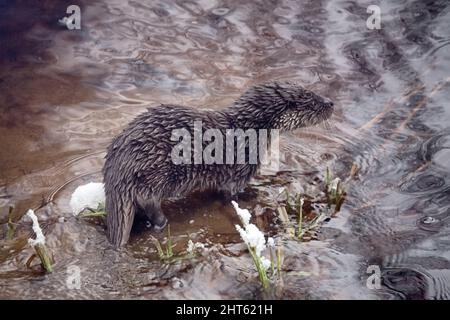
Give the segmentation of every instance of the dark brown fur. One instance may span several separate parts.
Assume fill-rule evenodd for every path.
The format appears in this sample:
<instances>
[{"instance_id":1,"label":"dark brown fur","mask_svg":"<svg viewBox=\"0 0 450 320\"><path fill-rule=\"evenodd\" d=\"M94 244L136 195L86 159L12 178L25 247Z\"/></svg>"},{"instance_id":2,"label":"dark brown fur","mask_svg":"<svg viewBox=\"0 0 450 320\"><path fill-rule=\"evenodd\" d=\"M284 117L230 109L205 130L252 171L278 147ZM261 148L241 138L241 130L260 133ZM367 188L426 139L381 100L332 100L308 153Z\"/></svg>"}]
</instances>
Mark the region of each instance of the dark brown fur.
<instances>
[{"instance_id":1,"label":"dark brown fur","mask_svg":"<svg viewBox=\"0 0 450 320\"><path fill-rule=\"evenodd\" d=\"M171 141L172 130L185 128L192 133L194 120L202 120L203 130L210 128L218 129L224 132L227 129L278 129L286 131L319 123L331 116L333 104L292 82L272 82L253 87L248 91L230 107L219 111L201 110L175 105L162 105L149 109L131 122L120 135L116 137L107 150L106 161L103 169L106 199L107 225L108 240L117 248L128 242L135 214L143 212L157 229L163 228L168 222L161 209L161 200L170 197L182 197L193 191L210 189L226 191L233 194L245 187L250 178L256 174L258 165L248 163L231 165L221 164L183 164L175 165L171 158L172 148L180 141Z\"/></svg>"}]
</instances>

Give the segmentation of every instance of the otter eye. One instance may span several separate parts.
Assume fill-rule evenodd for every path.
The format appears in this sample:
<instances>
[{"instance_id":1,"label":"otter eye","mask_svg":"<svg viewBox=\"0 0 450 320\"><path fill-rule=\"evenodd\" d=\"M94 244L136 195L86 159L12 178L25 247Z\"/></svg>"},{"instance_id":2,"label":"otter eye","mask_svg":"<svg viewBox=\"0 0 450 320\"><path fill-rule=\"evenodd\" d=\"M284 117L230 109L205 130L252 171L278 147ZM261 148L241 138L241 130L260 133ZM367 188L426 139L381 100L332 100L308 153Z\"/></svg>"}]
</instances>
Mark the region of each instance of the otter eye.
<instances>
[{"instance_id":1,"label":"otter eye","mask_svg":"<svg viewBox=\"0 0 450 320\"><path fill-rule=\"evenodd\" d=\"M312 98L312 93L310 92L305 92L304 95L304 97L308 99Z\"/></svg>"}]
</instances>

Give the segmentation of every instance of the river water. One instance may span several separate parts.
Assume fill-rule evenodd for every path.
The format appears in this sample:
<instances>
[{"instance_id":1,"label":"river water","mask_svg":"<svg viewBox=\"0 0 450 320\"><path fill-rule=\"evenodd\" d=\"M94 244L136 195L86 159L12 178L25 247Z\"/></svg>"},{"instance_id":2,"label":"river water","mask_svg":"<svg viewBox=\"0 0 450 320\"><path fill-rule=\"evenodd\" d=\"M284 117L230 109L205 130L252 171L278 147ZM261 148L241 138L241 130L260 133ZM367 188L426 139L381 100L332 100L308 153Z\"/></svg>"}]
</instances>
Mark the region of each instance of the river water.
<instances>
[{"instance_id":1,"label":"river water","mask_svg":"<svg viewBox=\"0 0 450 320\"><path fill-rule=\"evenodd\" d=\"M159 261L150 234L164 242L164 236L138 225L128 246L117 252L106 241L103 222L73 218L68 203L74 188L89 181L100 181L105 148L130 120L153 104L169 103L216 109L229 105L252 84L275 79L295 79L336 103L330 128L318 127L287 134L281 138L282 170L275 176L257 177L240 197L239 204L257 215L255 223L282 243L284 255L282 277L269 297L298 299L450 299L450 5L449 1L340 1L314 0L306 1L254 1L245 4L238 0L168 1L133 1L105 0L77 2L81 9L81 30L69 30L58 22L73 1L0 1L0 236L0 298L42 298L249 299L268 297L261 291L250 257L233 226L238 222L231 206L210 194L200 194L164 205L170 221L175 253L180 256L189 238L206 244L206 253L190 258ZM340 211L321 226L313 240L301 242L286 236L275 211L279 188L307 194L323 182L327 166L344 181L355 164L359 169L357 176L345 182L346 198ZM35 261L26 265L33 251L27 244L29 224L21 218L28 208L35 208L55 261L53 274L44 274ZM381 7L381 30L366 27L367 7L374 3ZM5 240L9 206L14 206L12 218L18 225L12 240ZM74 275L79 275L79 287L72 282ZM370 280L379 275L380 287Z\"/></svg>"}]
</instances>

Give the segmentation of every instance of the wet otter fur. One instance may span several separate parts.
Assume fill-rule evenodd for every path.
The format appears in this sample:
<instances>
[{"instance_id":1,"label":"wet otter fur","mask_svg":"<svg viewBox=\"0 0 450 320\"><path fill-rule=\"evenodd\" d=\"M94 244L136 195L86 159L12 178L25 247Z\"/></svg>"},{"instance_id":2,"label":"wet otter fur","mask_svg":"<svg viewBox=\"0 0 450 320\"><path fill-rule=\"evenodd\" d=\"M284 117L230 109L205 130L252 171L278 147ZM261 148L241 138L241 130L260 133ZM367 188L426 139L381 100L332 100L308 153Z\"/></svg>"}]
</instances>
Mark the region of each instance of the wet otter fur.
<instances>
[{"instance_id":1,"label":"wet otter fur","mask_svg":"<svg viewBox=\"0 0 450 320\"><path fill-rule=\"evenodd\" d=\"M176 105L162 105L151 108L133 120L113 141L107 150L105 165L103 169L107 218L107 235L110 242L116 247L124 246L128 241L135 215L140 213L146 215L155 229L163 229L167 223L167 219L161 209L161 200L173 197L181 197L193 191L210 189L227 192L233 194L245 187L250 178L256 174L258 165L249 163L239 164L174 164L171 158L172 149L180 142L171 140L172 130L185 128L192 133L194 129L194 121L202 121L203 130L210 128L219 129L223 133L227 129L278 129L282 132L317 124L329 118L333 111L333 103L317 95L294 82L288 81L275 81L252 87L237 100L232 106L218 111L194 109Z\"/></svg>"}]
</instances>

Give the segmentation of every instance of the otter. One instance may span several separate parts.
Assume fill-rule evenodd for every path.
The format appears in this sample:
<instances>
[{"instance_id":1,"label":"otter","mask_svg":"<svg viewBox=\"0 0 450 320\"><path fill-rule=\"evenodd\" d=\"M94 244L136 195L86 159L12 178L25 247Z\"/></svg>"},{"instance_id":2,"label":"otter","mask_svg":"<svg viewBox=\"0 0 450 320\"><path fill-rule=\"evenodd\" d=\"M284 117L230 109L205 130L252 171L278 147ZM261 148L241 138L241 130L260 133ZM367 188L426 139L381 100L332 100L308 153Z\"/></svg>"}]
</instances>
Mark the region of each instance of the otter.
<instances>
[{"instance_id":1,"label":"otter","mask_svg":"<svg viewBox=\"0 0 450 320\"><path fill-rule=\"evenodd\" d=\"M135 118L112 142L107 149L103 171L106 201L105 208L107 215L107 237L116 249L128 243L135 215L142 214L148 219L155 230L161 230L169 223L161 208L162 199L181 197L195 191L209 190L222 191L232 195L242 189L257 172L259 164L250 163L246 157L246 162L239 164L175 164L171 156L173 148L180 142L172 139L173 130L183 128L190 132L194 132L194 121L201 121L203 129L214 128L223 132L228 129L277 129L281 132L318 124L330 117L333 111L333 103L292 81L275 81L254 86L247 91L232 105L221 110L200 110L178 105L162 105L150 108Z\"/></svg>"}]
</instances>

